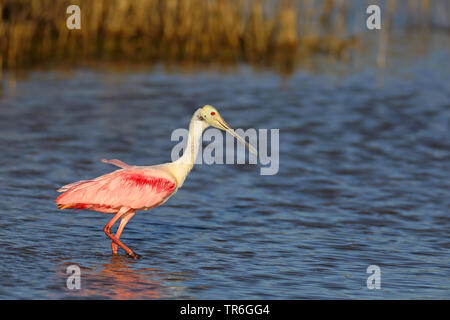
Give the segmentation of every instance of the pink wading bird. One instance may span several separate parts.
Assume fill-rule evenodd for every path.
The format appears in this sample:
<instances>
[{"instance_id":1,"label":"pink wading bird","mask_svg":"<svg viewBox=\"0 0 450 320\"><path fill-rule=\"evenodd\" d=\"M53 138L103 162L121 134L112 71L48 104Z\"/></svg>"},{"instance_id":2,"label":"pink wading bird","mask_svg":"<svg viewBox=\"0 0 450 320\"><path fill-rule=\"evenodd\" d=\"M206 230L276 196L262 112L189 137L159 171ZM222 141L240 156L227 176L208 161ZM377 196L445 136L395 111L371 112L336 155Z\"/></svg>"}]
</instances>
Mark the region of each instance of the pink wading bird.
<instances>
[{"instance_id":1,"label":"pink wading bird","mask_svg":"<svg viewBox=\"0 0 450 320\"><path fill-rule=\"evenodd\" d=\"M109 163L121 168L115 171L91 180L83 180L63 186L57 192L65 192L56 199L58 209L87 209L95 211L114 214L113 218L104 226L104 232L112 241L111 245L113 254L117 254L119 245L131 258L139 258L139 256L119 240L125 226L134 215L136 211L152 209L166 202L182 185L187 176L193 167L198 150L203 130L210 126L225 130L247 146L252 153L256 154L256 150L249 145L229 127L215 108L209 105L205 106L196 110L190 122L188 142L184 154L176 161L159 165L147 166L131 166L119 160L101 160L104 162ZM111 228L121 218L121 222L114 236L111 232Z\"/></svg>"}]
</instances>

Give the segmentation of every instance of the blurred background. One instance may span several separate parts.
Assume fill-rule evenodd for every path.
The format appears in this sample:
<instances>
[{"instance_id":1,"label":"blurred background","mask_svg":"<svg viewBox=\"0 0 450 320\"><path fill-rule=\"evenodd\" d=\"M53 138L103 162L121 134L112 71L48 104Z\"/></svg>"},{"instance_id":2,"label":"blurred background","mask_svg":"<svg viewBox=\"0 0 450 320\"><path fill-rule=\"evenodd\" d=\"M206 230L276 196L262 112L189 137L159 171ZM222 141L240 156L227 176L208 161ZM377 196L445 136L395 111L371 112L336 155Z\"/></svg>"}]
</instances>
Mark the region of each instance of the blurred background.
<instances>
[{"instance_id":1,"label":"blurred background","mask_svg":"<svg viewBox=\"0 0 450 320\"><path fill-rule=\"evenodd\" d=\"M449 24L448 20L449 4L444 0L391 0L387 1L303 0L205 0L141 0L137 1L115 0L81 1L17 0L3 0L0 4L2 14L0 28L0 61L5 69L12 70L35 66L42 67L76 65L89 62L96 64L100 61L114 64L125 63L176 63L186 68L195 68L217 64L228 65L244 62L257 66L271 66L282 72L291 73L299 66L309 70L309 58L319 55L350 63L362 58L367 63L376 63L371 59L375 53L378 66L384 66L387 52L392 50L396 40L388 38L390 34L401 31L401 37L411 37L421 35L425 39L435 32L448 33ZM368 32L366 25L366 8L371 4L378 4L382 9L382 32ZM71 3L81 7L81 30L69 30L66 26L66 9Z\"/></svg>"},{"instance_id":2,"label":"blurred background","mask_svg":"<svg viewBox=\"0 0 450 320\"><path fill-rule=\"evenodd\" d=\"M445 0L387 0L383 1L317 0L133 0L0 0L0 230L0 299L62 299L66 298L135 299L318 299L447 299L450 286L450 216L450 131L449 2ZM99 161L116 158L130 164L149 165L170 161L171 150L178 141L169 140L173 129L186 128L194 110L205 104L215 105L233 128L280 128L280 167L278 175L261 177L259 165L197 165L180 191L162 207L137 214L127 226L121 239L143 257L137 261L110 254L110 243L101 230L111 217L100 213L75 210L58 211L54 203L58 187L82 179L89 179L116 169ZM70 291L66 286L66 267L75 264L82 268L82 290ZM366 8L372 3L381 7L381 30L366 29ZM69 30L66 25L68 5L77 4L81 10L81 30ZM381 290L366 289L367 267L374 264L381 268Z\"/></svg>"}]
</instances>

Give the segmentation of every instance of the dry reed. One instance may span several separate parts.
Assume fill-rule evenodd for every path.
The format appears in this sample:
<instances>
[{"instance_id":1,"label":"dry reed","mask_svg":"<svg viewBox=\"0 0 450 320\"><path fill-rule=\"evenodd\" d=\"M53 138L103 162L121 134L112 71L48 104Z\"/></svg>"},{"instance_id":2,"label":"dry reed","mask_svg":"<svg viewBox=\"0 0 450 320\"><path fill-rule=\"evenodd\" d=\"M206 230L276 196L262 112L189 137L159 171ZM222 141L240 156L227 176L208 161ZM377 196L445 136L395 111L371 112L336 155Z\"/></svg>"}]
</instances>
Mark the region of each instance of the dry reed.
<instances>
[{"instance_id":1,"label":"dry reed","mask_svg":"<svg viewBox=\"0 0 450 320\"><path fill-rule=\"evenodd\" d=\"M101 60L138 62L225 63L243 61L259 64L274 64L292 68L298 58L320 53L342 57L357 44L361 33L348 31L348 22L355 13L352 6L359 1L351 2L344 0L285 0L281 1L257 0L90 0L0 0L0 78L2 69L13 69L44 64L48 62L69 64L89 60ZM429 24L429 18L437 0L412 0L402 4L407 10L409 24L418 16L421 24ZM67 30L66 25L66 7L75 3L81 7L81 30ZM389 20L396 9L389 6Z\"/></svg>"}]
</instances>

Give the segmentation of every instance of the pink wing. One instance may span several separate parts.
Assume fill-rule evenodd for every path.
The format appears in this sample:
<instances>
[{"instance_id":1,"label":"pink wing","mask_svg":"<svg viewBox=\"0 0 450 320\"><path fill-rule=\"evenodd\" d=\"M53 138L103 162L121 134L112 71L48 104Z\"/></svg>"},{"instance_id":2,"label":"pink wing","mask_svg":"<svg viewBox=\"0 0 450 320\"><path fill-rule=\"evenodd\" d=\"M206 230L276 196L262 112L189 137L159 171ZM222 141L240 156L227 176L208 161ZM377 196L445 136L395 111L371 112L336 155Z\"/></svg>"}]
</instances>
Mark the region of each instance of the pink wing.
<instances>
[{"instance_id":1,"label":"pink wing","mask_svg":"<svg viewBox=\"0 0 450 320\"><path fill-rule=\"evenodd\" d=\"M132 167L125 169L121 169L99 177L93 180L85 180L73 183L63 187L59 190L66 191L55 200L59 208L63 209L68 208L88 209L105 212L114 212L118 209L124 206L137 210L142 210L156 206L164 202L175 191L177 186L175 178L167 172L158 168L144 167Z\"/></svg>"}]
</instances>

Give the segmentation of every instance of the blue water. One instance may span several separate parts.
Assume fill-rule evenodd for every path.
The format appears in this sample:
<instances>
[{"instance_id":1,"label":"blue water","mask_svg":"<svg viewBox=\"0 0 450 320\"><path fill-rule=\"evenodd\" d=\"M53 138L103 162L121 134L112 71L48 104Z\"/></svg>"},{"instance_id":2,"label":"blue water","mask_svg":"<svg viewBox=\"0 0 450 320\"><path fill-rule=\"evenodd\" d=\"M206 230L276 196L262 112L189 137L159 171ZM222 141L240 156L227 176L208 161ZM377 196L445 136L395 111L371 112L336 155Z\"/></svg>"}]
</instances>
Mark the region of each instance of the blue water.
<instances>
[{"instance_id":1,"label":"blue water","mask_svg":"<svg viewBox=\"0 0 450 320\"><path fill-rule=\"evenodd\" d=\"M124 72L79 68L68 74L57 71L35 71L14 83L6 73L0 112L0 298L25 299L99 298L104 299L304 299L413 299L450 297L450 199L450 109L449 52L444 47L385 71L381 74L371 67L344 75L333 72L314 72L299 70L287 79L270 70L256 71L244 65L225 73L217 70L167 73L162 67L140 72ZM229 124L236 128L280 128L280 158L278 175L260 176L260 165L197 165L178 193L162 206L147 212L138 212L127 226L121 239L143 257L138 260L129 259L122 250L118 256L111 256L110 243L102 231L112 215L76 210L57 210L54 202L59 186L78 180L92 178L114 170L112 166L99 162L103 158L117 158L131 164L148 165L170 161L171 150L177 142L169 140L175 128L186 128L194 109L205 104L215 105ZM81 267L81 290L68 290L66 268L73 264ZM369 290L366 285L368 265L378 265L381 271L381 289Z\"/></svg>"}]
</instances>

